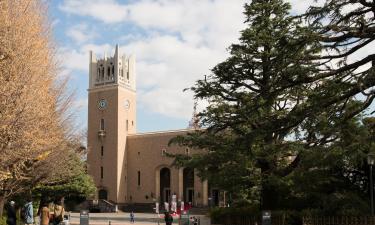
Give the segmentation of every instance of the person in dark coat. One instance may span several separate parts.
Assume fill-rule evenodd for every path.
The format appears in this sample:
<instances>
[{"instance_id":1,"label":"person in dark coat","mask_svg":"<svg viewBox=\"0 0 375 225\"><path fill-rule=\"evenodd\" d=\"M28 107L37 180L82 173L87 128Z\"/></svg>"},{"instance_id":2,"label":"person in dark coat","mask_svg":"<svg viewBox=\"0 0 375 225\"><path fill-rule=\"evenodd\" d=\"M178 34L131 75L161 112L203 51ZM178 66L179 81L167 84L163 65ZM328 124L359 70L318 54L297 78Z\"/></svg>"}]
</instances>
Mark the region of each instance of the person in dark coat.
<instances>
[{"instance_id":1,"label":"person in dark coat","mask_svg":"<svg viewBox=\"0 0 375 225\"><path fill-rule=\"evenodd\" d=\"M10 202L7 208L7 221L6 219L7 225L16 225L16 221L17 217L16 216L15 203L14 201L10 201Z\"/></svg>"},{"instance_id":2,"label":"person in dark coat","mask_svg":"<svg viewBox=\"0 0 375 225\"><path fill-rule=\"evenodd\" d=\"M167 225L172 225L173 221L173 217L171 216L169 212L165 212L165 219L164 217L166 224Z\"/></svg>"}]
</instances>

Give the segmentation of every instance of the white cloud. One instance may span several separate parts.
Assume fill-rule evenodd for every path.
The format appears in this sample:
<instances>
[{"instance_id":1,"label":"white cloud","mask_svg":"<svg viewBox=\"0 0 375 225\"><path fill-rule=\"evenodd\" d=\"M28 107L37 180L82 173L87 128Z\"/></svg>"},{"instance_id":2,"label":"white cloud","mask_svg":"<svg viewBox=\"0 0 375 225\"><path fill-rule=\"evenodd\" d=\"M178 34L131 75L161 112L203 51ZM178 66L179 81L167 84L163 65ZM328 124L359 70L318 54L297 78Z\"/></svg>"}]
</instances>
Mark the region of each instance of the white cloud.
<instances>
[{"instance_id":1,"label":"white cloud","mask_svg":"<svg viewBox=\"0 0 375 225\"><path fill-rule=\"evenodd\" d=\"M137 55L137 74L138 104L141 108L172 117L190 119L193 106L192 93L181 91L185 88L191 87L197 79L201 79L204 74L210 73L210 69L218 63L227 57L226 49L231 43L236 42L239 36L239 32L244 26L243 5L246 0L235 0L231 1L223 0L183 0L179 1L171 0L146 0L134 1L128 4L121 4L115 1L65 0L59 7L65 12L82 16L88 16L104 23L112 23L129 22L146 31L146 35L141 35L136 32L122 34L119 40L124 42L123 50L128 54L133 53ZM63 56L66 58L65 66L73 70L88 71L88 51L92 50L97 53L109 48L109 44L99 46L84 44L78 49L65 49ZM67 33L70 37L82 42L86 41L86 33L77 27L73 27ZM117 8L114 12L113 7Z\"/></svg>"},{"instance_id":2,"label":"white cloud","mask_svg":"<svg viewBox=\"0 0 375 225\"><path fill-rule=\"evenodd\" d=\"M310 6L322 6L320 5L324 4L325 0L286 0L291 3L293 13L300 14L304 13Z\"/></svg>"},{"instance_id":3,"label":"white cloud","mask_svg":"<svg viewBox=\"0 0 375 225\"><path fill-rule=\"evenodd\" d=\"M74 70L83 72L88 73L89 65L89 53L92 49L95 53L100 53L104 54L104 52L108 52L111 53L113 47L108 44L101 45L87 44L82 46L78 49L65 47L61 48L58 53L59 61L62 62L62 66L63 66L65 70L72 71Z\"/></svg>"},{"instance_id":4,"label":"white cloud","mask_svg":"<svg viewBox=\"0 0 375 225\"><path fill-rule=\"evenodd\" d=\"M117 3L116 1L110 0L66 0L58 7L63 11L67 13L73 14L77 14L81 16L89 16L106 23L110 23L121 22L126 18L127 14L127 7Z\"/></svg>"},{"instance_id":5,"label":"white cloud","mask_svg":"<svg viewBox=\"0 0 375 225\"><path fill-rule=\"evenodd\" d=\"M243 10L244 3L248 0L146 0L131 1L126 4L113 0L64 0L59 7L63 11L70 14L93 18L97 21L105 23L106 29L118 34L118 40L124 44L122 50L127 54L133 53L137 55L137 73L138 103L139 109L155 112L172 117L190 119L193 106L192 92L182 92L183 88L191 87L197 79L202 79L204 74L209 74L211 68L228 56L226 49L232 42L237 42L239 36L239 31L245 28ZM93 40L88 26L80 24L69 29L65 34L80 44L79 49L63 48L59 53L64 59L64 67L70 70L76 70L88 73L88 54L91 49L96 53L113 52L115 46L108 44L87 44ZM290 0L294 13L303 13L315 0ZM137 29L131 30L115 30L123 23L130 23ZM319 0L318 5L324 0ZM109 44L113 40L108 40Z\"/></svg>"},{"instance_id":6,"label":"white cloud","mask_svg":"<svg viewBox=\"0 0 375 225\"><path fill-rule=\"evenodd\" d=\"M93 30L90 30L88 24L84 23L80 23L71 27L66 31L66 35L72 39L78 44L87 43L85 42L90 41L94 39L97 35Z\"/></svg>"}]
</instances>

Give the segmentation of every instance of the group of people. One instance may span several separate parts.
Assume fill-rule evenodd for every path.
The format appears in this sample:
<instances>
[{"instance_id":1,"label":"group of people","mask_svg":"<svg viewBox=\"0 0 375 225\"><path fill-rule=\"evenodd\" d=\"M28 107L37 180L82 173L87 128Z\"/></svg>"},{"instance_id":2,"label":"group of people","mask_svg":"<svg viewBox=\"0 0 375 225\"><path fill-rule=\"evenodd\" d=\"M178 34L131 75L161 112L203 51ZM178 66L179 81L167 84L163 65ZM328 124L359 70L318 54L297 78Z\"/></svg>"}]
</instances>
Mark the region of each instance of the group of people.
<instances>
[{"instance_id":1,"label":"group of people","mask_svg":"<svg viewBox=\"0 0 375 225\"><path fill-rule=\"evenodd\" d=\"M50 208L50 204L46 201L42 201L38 210L37 214L39 217L40 225L51 225L49 224L58 225L63 221L65 210L63 206L63 199L54 202L54 206ZM32 200L28 199L26 204L22 207L21 212L21 218L25 225L30 225L34 224L34 217ZM7 210L7 225L17 225L17 218L15 202L10 200Z\"/></svg>"}]
</instances>

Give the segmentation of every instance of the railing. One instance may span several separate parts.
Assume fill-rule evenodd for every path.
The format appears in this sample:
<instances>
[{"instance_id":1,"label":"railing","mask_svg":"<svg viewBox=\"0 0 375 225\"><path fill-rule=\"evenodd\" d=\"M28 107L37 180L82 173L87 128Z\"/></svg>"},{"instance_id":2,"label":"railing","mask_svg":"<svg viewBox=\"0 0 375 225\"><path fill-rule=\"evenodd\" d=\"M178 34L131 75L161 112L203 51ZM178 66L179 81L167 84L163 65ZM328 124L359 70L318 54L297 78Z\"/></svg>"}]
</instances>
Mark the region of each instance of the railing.
<instances>
[{"instance_id":1,"label":"railing","mask_svg":"<svg viewBox=\"0 0 375 225\"><path fill-rule=\"evenodd\" d=\"M104 199L100 200L99 200L98 204L99 204L100 211L103 212L116 212L117 210L117 209L116 205L106 200L102 200Z\"/></svg>"},{"instance_id":2,"label":"railing","mask_svg":"<svg viewBox=\"0 0 375 225\"><path fill-rule=\"evenodd\" d=\"M294 221L293 225L294 224L311 225L375 225L375 216L319 216L315 217L304 217L299 220L299 222ZM229 225L261 225L262 223L260 217L252 216L238 216L226 215L216 219L212 220L212 224ZM284 216L271 216L271 225L290 225L290 221Z\"/></svg>"},{"instance_id":3,"label":"railing","mask_svg":"<svg viewBox=\"0 0 375 225\"><path fill-rule=\"evenodd\" d=\"M375 225L375 217L373 216L327 216L325 217L304 217L303 220L303 225Z\"/></svg>"},{"instance_id":4,"label":"railing","mask_svg":"<svg viewBox=\"0 0 375 225\"><path fill-rule=\"evenodd\" d=\"M212 224L229 225L261 225L262 223L261 218L256 216L234 216L226 215L228 216L219 217L221 218L212 221ZM281 216L276 216L278 217L273 216L271 219L271 224L274 225L288 225L285 219L285 217Z\"/></svg>"}]
</instances>

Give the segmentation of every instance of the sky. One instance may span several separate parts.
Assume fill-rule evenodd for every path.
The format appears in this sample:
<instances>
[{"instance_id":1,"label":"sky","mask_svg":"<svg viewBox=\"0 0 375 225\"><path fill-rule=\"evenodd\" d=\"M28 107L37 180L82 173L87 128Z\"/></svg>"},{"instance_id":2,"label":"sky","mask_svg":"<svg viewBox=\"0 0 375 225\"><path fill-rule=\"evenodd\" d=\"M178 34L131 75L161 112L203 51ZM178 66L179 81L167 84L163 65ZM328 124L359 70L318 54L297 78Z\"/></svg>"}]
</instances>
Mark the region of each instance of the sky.
<instances>
[{"instance_id":1,"label":"sky","mask_svg":"<svg viewBox=\"0 0 375 225\"><path fill-rule=\"evenodd\" d=\"M229 57L227 50L231 43L236 43L240 35L240 31L244 28L243 6L246 0L51 0L50 15L54 32L54 37L58 47L58 58L62 68L61 74L70 76L69 89L75 91L74 107L76 114L76 127L84 130L87 126L87 100L89 51L93 50L98 57L103 57L105 50L109 55L114 53L115 45L119 44L121 52L127 55L132 54L136 56L137 84L137 132L144 132L181 129L186 128L193 112L193 93L182 90L192 86L196 80L201 79L217 64ZM290 0L292 7L292 13L302 13L314 0Z\"/></svg>"}]
</instances>

